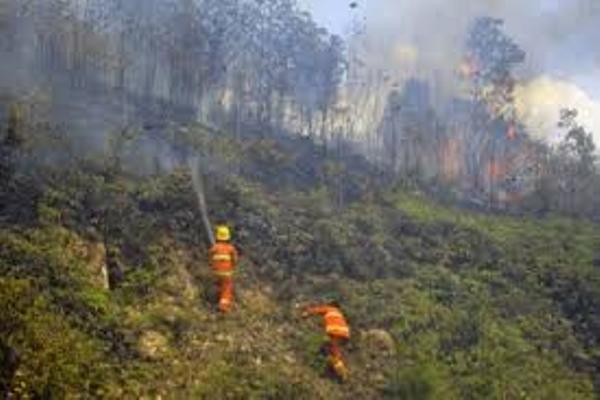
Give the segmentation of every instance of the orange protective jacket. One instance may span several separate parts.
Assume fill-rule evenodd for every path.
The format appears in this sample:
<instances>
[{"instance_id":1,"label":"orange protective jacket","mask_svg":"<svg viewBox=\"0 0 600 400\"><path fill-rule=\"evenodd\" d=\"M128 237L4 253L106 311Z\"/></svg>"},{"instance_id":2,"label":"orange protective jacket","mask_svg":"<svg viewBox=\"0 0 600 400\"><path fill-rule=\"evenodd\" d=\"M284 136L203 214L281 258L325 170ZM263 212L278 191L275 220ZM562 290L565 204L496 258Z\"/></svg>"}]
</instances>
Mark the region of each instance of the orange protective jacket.
<instances>
[{"instance_id":1,"label":"orange protective jacket","mask_svg":"<svg viewBox=\"0 0 600 400\"><path fill-rule=\"evenodd\" d=\"M210 264L213 271L217 276L224 277L231 277L235 270L238 259L238 253L235 247L231 243L225 242L217 242L210 248L209 252Z\"/></svg>"},{"instance_id":2,"label":"orange protective jacket","mask_svg":"<svg viewBox=\"0 0 600 400\"><path fill-rule=\"evenodd\" d=\"M324 327L327 334L332 337L338 338L349 339L350 337L350 330L347 322L340 309L336 307L327 305L317 306L307 308L306 311L309 315L323 315Z\"/></svg>"}]
</instances>

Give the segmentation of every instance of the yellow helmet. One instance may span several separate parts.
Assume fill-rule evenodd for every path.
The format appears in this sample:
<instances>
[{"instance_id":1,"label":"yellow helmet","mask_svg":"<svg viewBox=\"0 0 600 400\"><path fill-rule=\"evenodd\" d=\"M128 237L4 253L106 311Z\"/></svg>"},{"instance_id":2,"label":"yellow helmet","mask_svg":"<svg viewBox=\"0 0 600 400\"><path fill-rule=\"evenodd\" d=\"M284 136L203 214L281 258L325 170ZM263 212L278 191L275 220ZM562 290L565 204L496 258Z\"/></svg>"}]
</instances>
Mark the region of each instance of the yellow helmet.
<instances>
[{"instance_id":1,"label":"yellow helmet","mask_svg":"<svg viewBox=\"0 0 600 400\"><path fill-rule=\"evenodd\" d=\"M216 227L216 239L219 241L229 241L231 238L231 232L229 227L225 225L220 225Z\"/></svg>"}]
</instances>

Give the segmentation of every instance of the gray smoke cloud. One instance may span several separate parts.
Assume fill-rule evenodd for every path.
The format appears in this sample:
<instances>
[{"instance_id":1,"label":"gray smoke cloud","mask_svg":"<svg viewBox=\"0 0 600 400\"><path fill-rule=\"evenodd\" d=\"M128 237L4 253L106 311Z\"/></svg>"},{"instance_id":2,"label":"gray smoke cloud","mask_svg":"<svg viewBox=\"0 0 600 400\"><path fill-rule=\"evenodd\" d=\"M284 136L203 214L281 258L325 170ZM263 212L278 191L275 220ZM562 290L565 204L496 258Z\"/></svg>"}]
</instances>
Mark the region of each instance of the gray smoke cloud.
<instances>
[{"instance_id":1,"label":"gray smoke cloud","mask_svg":"<svg viewBox=\"0 0 600 400\"><path fill-rule=\"evenodd\" d=\"M483 0L427 0L418 2L403 0L371 0L364 3L367 20L367 34L383 38L389 42L406 41L423 50L426 61L443 61L452 58L454 52L461 49L466 31L475 17L486 15L504 19L506 32L522 45L528 54L527 68L534 72L544 71L548 68L568 71L578 67L572 63L579 63L581 68L588 68L592 65L600 66L600 48L596 45L600 37L600 2L593 0Z\"/></svg>"},{"instance_id":2,"label":"gray smoke cloud","mask_svg":"<svg viewBox=\"0 0 600 400\"><path fill-rule=\"evenodd\" d=\"M536 137L555 135L554 128L560 107L577 107L585 109L587 117L582 122L590 131L600 127L600 117L588 111L600 108L600 4L597 0L361 0L353 18L364 26L363 33L352 39L367 69L386 71L397 84L409 77L427 79L433 86L440 103L448 96L461 95L461 84L456 72L463 58L465 36L473 20L481 15L504 19L504 31L527 52L527 60L515 71L522 84L517 93L521 115L526 116L525 122ZM303 0L306 7L315 12L333 12L331 7L324 7L321 0ZM339 18L348 18L348 0L325 0L329 3L339 3ZM540 101L541 87L553 95L545 101ZM600 142L600 132L595 133ZM324 21L335 17L330 15Z\"/></svg>"},{"instance_id":3,"label":"gray smoke cloud","mask_svg":"<svg viewBox=\"0 0 600 400\"><path fill-rule=\"evenodd\" d=\"M580 68L600 67L600 47L596 45L600 37L600 2L596 0L496 0L363 0L358 2L355 18L366 23L366 35L385 49L395 46L398 41L415 45L431 60L447 60L462 47L465 33L474 18L484 15L504 19L507 32L528 51L528 66L534 70L550 67L567 71L573 69L575 58ZM350 18L348 11L348 0L299 0L307 9L313 11L319 20L335 25L335 21Z\"/></svg>"}]
</instances>

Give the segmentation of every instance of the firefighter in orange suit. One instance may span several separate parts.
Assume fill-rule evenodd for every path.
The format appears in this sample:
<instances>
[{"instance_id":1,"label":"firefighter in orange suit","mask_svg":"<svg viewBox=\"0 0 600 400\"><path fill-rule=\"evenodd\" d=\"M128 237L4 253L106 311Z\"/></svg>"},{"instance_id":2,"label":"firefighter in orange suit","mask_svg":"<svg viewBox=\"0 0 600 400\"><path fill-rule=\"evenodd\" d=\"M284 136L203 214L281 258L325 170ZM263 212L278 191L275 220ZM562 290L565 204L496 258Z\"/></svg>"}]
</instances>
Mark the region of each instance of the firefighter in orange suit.
<instances>
[{"instance_id":1,"label":"firefighter in orange suit","mask_svg":"<svg viewBox=\"0 0 600 400\"><path fill-rule=\"evenodd\" d=\"M231 238L231 232L228 226L224 225L217 226L215 234L216 242L209 251L210 263L212 270L218 280L219 294L219 310L223 313L227 313L231 310L233 299L233 277L238 261L238 252L234 245L230 244Z\"/></svg>"},{"instance_id":2,"label":"firefighter in orange suit","mask_svg":"<svg viewBox=\"0 0 600 400\"><path fill-rule=\"evenodd\" d=\"M302 316L305 318L314 315L321 315L323 319L325 331L329 338L328 349L328 364L331 369L342 381L346 381L348 377L348 370L343 358L341 348L350 338L350 330L347 322L342 312L339 304L335 300L323 305L308 307L303 310Z\"/></svg>"}]
</instances>

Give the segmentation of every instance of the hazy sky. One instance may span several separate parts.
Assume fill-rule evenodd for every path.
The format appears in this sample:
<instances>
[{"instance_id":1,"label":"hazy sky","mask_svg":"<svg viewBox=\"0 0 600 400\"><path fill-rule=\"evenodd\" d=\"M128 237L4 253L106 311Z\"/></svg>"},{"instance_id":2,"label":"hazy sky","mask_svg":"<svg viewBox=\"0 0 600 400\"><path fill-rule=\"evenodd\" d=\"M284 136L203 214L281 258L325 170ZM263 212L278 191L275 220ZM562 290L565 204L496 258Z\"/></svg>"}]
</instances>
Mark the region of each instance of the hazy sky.
<instances>
[{"instance_id":1,"label":"hazy sky","mask_svg":"<svg viewBox=\"0 0 600 400\"><path fill-rule=\"evenodd\" d=\"M502 18L506 21L506 31L520 43L529 54L528 62L538 73L548 73L561 78L567 78L585 87L586 91L600 98L600 0L389 0L355 0L359 7L351 8L352 0L299 0L313 15L316 20L334 33L344 34L354 19L364 22L368 33L382 41L422 42L422 50L436 51L435 47L427 50L428 45L442 44L448 48L446 41L437 35L462 40L462 34L470 20L479 15L489 15Z\"/></svg>"},{"instance_id":2,"label":"hazy sky","mask_svg":"<svg viewBox=\"0 0 600 400\"><path fill-rule=\"evenodd\" d=\"M527 62L518 72L523 84L521 103L532 126L540 126L556 119L557 111L562 107L578 107L585 116L586 127L594 132L600 144L600 0L355 0L359 7L349 7L353 0L298 0L304 7L311 12L316 20L334 33L344 35L353 20L364 22L370 47L366 60L391 69L407 71L418 76L445 71L446 79L462 56L465 35L471 21L478 16L486 15L503 19L505 23L504 29L527 53Z\"/></svg>"},{"instance_id":3,"label":"hazy sky","mask_svg":"<svg viewBox=\"0 0 600 400\"><path fill-rule=\"evenodd\" d=\"M352 18L364 14L362 7L351 9L349 5L352 1L344 0L299 0L299 2L313 13L313 15L318 22L326 27L332 32L338 34L342 34L345 28L352 20Z\"/></svg>"}]
</instances>

